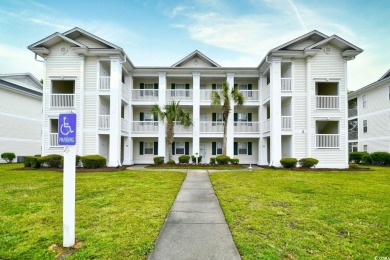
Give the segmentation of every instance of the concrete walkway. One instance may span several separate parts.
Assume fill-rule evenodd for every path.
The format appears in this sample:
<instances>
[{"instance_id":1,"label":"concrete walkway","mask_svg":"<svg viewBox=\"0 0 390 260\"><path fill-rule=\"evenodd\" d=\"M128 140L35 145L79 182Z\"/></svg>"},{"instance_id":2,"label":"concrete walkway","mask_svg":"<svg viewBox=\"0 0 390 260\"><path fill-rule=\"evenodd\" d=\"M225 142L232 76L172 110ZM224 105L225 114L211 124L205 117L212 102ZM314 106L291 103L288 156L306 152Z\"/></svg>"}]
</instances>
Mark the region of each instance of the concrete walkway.
<instances>
[{"instance_id":1,"label":"concrete walkway","mask_svg":"<svg viewBox=\"0 0 390 260\"><path fill-rule=\"evenodd\" d=\"M185 179L156 242L156 248L149 257L150 260L161 259L233 259L240 259L240 256L234 243L230 232L206 170L189 170Z\"/></svg>"}]
</instances>

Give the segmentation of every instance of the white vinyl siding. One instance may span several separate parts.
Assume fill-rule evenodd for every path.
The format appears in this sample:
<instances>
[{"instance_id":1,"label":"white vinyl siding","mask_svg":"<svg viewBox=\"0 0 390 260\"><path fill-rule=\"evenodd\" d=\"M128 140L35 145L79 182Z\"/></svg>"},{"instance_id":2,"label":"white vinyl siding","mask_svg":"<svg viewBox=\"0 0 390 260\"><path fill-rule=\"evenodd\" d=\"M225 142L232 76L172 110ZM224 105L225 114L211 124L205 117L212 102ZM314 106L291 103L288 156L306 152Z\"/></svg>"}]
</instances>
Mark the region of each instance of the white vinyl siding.
<instances>
[{"instance_id":1,"label":"white vinyl siding","mask_svg":"<svg viewBox=\"0 0 390 260\"><path fill-rule=\"evenodd\" d=\"M363 95L362 100L362 104L363 108L367 108L367 95Z\"/></svg>"}]
</instances>

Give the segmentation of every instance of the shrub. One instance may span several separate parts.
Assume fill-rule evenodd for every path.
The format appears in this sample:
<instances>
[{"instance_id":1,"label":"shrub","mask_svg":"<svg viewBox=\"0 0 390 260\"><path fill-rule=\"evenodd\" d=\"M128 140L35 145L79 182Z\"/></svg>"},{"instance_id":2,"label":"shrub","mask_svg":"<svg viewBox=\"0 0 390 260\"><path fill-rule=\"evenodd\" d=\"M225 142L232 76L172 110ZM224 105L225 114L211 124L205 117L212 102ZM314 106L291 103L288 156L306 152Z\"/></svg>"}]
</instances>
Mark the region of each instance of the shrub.
<instances>
[{"instance_id":1,"label":"shrub","mask_svg":"<svg viewBox=\"0 0 390 260\"><path fill-rule=\"evenodd\" d=\"M81 159L84 168L101 168L106 166L106 158L103 157L99 155L85 155L87 156L82 156Z\"/></svg>"},{"instance_id":2,"label":"shrub","mask_svg":"<svg viewBox=\"0 0 390 260\"><path fill-rule=\"evenodd\" d=\"M48 167L55 168L60 168L62 164L63 158L61 155L55 154L53 154L45 156L41 157L34 157L38 159L41 165L47 165Z\"/></svg>"},{"instance_id":3,"label":"shrub","mask_svg":"<svg viewBox=\"0 0 390 260\"><path fill-rule=\"evenodd\" d=\"M155 157L153 159L154 163L158 165L159 164L163 164L164 162L164 157L160 156Z\"/></svg>"},{"instance_id":4,"label":"shrub","mask_svg":"<svg viewBox=\"0 0 390 260\"><path fill-rule=\"evenodd\" d=\"M370 154L367 153L365 156L364 154L361 160L362 163L366 164L370 164L372 163Z\"/></svg>"},{"instance_id":5,"label":"shrub","mask_svg":"<svg viewBox=\"0 0 390 260\"><path fill-rule=\"evenodd\" d=\"M35 157L41 157L41 154L37 154L35 155L33 156Z\"/></svg>"},{"instance_id":6,"label":"shrub","mask_svg":"<svg viewBox=\"0 0 390 260\"><path fill-rule=\"evenodd\" d=\"M230 157L226 155L220 155L216 157L216 159L217 163L221 165L225 165L229 163L230 159Z\"/></svg>"},{"instance_id":7,"label":"shrub","mask_svg":"<svg viewBox=\"0 0 390 260\"><path fill-rule=\"evenodd\" d=\"M7 162L8 163L12 163L12 162L16 157L15 153L6 152L1 154L1 158Z\"/></svg>"},{"instance_id":8,"label":"shrub","mask_svg":"<svg viewBox=\"0 0 390 260\"><path fill-rule=\"evenodd\" d=\"M319 161L317 159L313 158L303 158L299 160L299 165L304 168L310 168L318 164Z\"/></svg>"},{"instance_id":9,"label":"shrub","mask_svg":"<svg viewBox=\"0 0 390 260\"><path fill-rule=\"evenodd\" d=\"M196 163L196 157L195 156L191 156L192 162L195 163ZM200 154L198 157L198 163L200 163L202 159L202 157Z\"/></svg>"},{"instance_id":10,"label":"shrub","mask_svg":"<svg viewBox=\"0 0 390 260\"><path fill-rule=\"evenodd\" d=\"M215 165L216 163L216 158L215 157L211 157L210 159L210 163L211 165Z\"/></svg>"},{"instance_id":11,"label":"shrub","mask_svg":"<svg viewBox=\"0 0 390 260\"><path fill-rule=\"evenodd\" d=\"M295 158L282 158L280 161L281 165L285 168L295 168L298 162L299 161Z\"/></svg>"},{"instance_id":12,"label":"shrub","mask_svg":"<svg viewBox=\"0 0 390 260\"><path fill-rule=\"evenodd\" d=\"M174 165L176 164L174 160L169 160L168 159L167 164Z\"/></svg>"},{"instance_id":13,"label":"shrub","mask_svg":"<svg viewBox=\"0 0 390 260\"><path fill-rule=\"evenodd\" d=\"M370 154L371 164L376 165L390 165L390 153L386 152L375 152Z\"/></svg>"},{"instance_id":14,"label":"shrub","mask_svg":"<svg viewBox=\"0 0 390 260\"><path fill-rule=\"evenodd\" d=\"M189 155L181 155L179 158L179 163L189 163L190 157Z\"/></svg>"},{"instance_id":15,"label":"shrub","mask_svg":"<svg viewBox=\"0 0 390 260\"><path fill-rule=\"evenodd\" d=\"M31 167L36 168L40 168L41 164L39 160L39 157L30 157L30 161Z\"/></svg>"},{"instance_id":16,"label":"shrub","mask_svg":"<svg viewBox=\"0 0 390 260\"><path fill-rule=\"evenodd\" d=\"M75 166L78 167L80 163L81 160L81 156L77 155L76 154ZM64 157L61 158L60 166L62 169L64 162Z\"/></svg>"},{"instance_id":17,"label":"shrub","mask_svg":"<svg viewBox=\"0 0 390 260\"><path fill-rule=\"evenodd\" d=\"M349 153L349 162L361 163L359 162L361 162L364 155L368 155L368 153L366 152L353 152Z\"/></svg>"},{"instance_id":18,"label":"shrub","mask_svg":"<svg viewBox=\"0 0 390 260\"><path fill-rule=\"evenodd\" d=\"M25 156L24 159L23 164L24 162L24 167L31 167L31 156Z\"/></svg>"},{"instance_id":19,"label":"shrub","mask_svg":"<svg viewBox=\"0 0 390 260\"><path fill-rule=\"evenodd\" d=\"M238 165L239 163L239 159L237 158L231 158L230 161L230 163L234 165Z\"/></svg>"}]
</instances>

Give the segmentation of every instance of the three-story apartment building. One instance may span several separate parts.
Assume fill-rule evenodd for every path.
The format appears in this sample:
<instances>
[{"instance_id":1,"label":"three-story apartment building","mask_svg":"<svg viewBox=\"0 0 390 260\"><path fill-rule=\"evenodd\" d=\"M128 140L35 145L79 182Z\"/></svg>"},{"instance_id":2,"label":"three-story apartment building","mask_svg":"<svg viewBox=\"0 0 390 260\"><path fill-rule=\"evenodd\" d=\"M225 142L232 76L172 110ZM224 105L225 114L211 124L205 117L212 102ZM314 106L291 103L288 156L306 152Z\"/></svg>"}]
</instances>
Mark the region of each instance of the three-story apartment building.
<instances>
[{"instance_id":1,"label":"three-story apartment building","mask_svg":"<svg viewBox=\"0 0 390 260\"><path fill-rule=\"evenodd\" d=\"M349 101L349 151L365 151L370 153L380 151L390 152L390 69L377 81L370 84L362 88L352 92L348 95Z\"/></svg>"},{"instance_id":2,"label":"three-story apartment building","mask_svg":"<svg viewBox=\"0 0 390 260\"><path fill-rule=\"evenodd\" d=\"M348 166L347 112L347 62L363 51L359 48L335 35L329 36L317 31L313 31L269 51L257 67L223 67L200 52L195 51L171 66L165 67L136 67L121 48L78 27L64 33L56 33L29 46L30 50L45 60L44 113L42 144L44 154L61 153L63 149L57 144L58 114L65 111L74 111L78 116L77 153L81 155L90 154L99 154L107 158L110 166L152 163L154 156L166 156L165 124L153 116L150 109L155 103L163 107L172 100L179 101L181 106L190 113L194 124L188 129L179 124L175 124L175 141L172 146L174 159L183 154L200 154L205 162L221 153L224 120L221 110L211 107L211 94L213 90L218 90L223 82L228 82L230 87L237 86L246 98L244 106L232 108L228 124L227 155L240 159L240 163L279 166L282 157L314 157L320 160L319 167L344 168Z\"/></svg>"}]
</instances>

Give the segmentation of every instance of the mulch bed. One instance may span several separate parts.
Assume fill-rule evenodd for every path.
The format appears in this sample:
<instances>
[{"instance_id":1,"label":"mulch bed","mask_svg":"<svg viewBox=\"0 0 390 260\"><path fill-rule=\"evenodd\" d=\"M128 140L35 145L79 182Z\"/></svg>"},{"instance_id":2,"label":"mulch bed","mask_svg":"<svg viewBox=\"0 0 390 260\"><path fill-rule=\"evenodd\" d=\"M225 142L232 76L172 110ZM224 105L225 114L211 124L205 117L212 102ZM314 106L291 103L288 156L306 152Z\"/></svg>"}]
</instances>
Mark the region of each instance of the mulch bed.
<instances>
[{"instance_id":1,"label":"mulch bed","mask_svg":"<svg viewBox=\"0 0 390 260\"><path fill-rule=\"evenodd\" d=\"M300 167L292 168L278 168L270 166L258 166L262 168L263 168L279 170L294 171L347 171L345 172L352 171L375 171L373 170L372 170L368 167L364 167L352 168L344 169L326 168L304 168Z\"/></svg>"},{"instance_id":2,"label":"mulch bed","mask_svg":"<svg viewBox=\"0 0 390 260\"><path fill-rule=\"evenodd\" d=\"M91 172L116 172L126 170L128 166L122 166L120 167L107 167L91 169L83 168L82 167L76 168L76 173ZM63 169L61 168L45 168L47 167L40 168L36 168L25 167L21 168L14 169L12 170L19 171L26 171L30 170L35 171L35 170L42 171L50 171L63 172Z\"/></svg>"}]
</instances>

